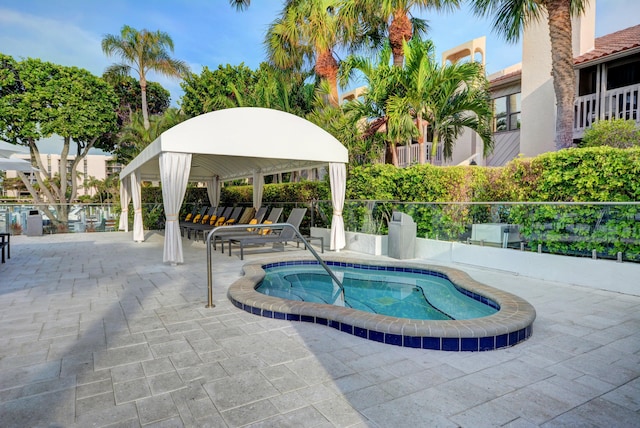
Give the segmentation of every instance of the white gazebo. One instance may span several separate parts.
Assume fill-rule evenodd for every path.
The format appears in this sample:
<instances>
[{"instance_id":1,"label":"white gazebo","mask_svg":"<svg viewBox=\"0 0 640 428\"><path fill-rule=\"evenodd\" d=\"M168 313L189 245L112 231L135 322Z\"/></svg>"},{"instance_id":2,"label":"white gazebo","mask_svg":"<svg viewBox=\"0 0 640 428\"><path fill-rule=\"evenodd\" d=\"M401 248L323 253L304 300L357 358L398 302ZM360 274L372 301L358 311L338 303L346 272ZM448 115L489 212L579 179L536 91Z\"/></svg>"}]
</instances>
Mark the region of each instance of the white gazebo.
<instances>
[{"instance_id":1,"label":"white gazebo","mask_svg":"<svg viewBox=\"0 0 640 428\"><path fill-rule=\"evenodd\" d=\"M300 117L277 110L249 107L241 107L210 112L188 120L164 132L124 168L120 174L122 211L119 229L128 231L127 215L129 201L133 199L134 213L133 240L144 241L141 206L141 194L140 185L142 181L161 181L163 200L166 218L164 251L163 262L183 263L182 245L178 220L178 214L184 198L188 181L207 183L209 199L212 205L219 205L221 182L252 177L254 186L253 201L256 208L260 207L262 196L263 176L297 170L329 166L333 209L330 248L337 251L345 247L345 243L342 210L345 198L347 150L338 140L318 126Z\"/></svg>"}]
</instances>

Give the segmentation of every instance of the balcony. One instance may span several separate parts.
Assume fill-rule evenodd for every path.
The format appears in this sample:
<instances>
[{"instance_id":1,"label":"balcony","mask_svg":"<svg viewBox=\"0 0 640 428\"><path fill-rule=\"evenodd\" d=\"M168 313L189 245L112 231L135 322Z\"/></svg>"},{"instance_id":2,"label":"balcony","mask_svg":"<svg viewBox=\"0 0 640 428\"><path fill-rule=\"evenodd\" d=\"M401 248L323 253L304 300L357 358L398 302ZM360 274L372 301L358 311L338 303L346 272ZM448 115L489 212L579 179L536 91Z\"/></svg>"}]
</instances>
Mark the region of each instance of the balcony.
<instances>
[{"instance_id":1,"label":"balcony","mask_svg":"<svg viewBox=\"0 0 640 428\"><path fill-rule=\"evenodd\" d=\"M396 150L398 161L398 167L404 168L416 164L420 164L420 157L419 144L415 143L402 146L397 146ZM434 161L431 160L432 154L432 142L425 142L425 161L421 163L428 163L439 166L443 164L443 151L442 144L438 146L436 155ZM384 156L380 161L380 163L384 163Z\"/></svg>"},{"instance_id":2,"label":"balcony","mask_svg":"<svg viewBox=\"0 0 640 428\"><path fill-rule=\"evenodd\" d=\"M640 116L638 104L640 89L640 84L635 84L602 92L599 97L597 93L585 95L577 98L574 107L574 139L582 138L584 131L590 127L593 123L599 120L609 120L614 118L631 119L640 124Z\"/></svg>"}]
</instances>

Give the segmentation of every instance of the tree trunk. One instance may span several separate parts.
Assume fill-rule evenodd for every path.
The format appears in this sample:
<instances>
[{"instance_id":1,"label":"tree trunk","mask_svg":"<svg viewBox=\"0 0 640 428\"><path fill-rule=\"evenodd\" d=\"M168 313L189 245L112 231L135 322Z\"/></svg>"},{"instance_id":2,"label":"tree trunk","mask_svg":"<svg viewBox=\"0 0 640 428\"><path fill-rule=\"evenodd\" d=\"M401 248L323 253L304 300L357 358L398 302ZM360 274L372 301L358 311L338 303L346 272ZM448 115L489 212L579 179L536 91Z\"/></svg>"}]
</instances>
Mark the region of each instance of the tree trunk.
<instances>
[{"instance_id":1,"label":"tree trunk","mask_svg":"<svg viewBox=\"0 0 640 428\"><path fill-rule=\"evenodd\" d=\"M390 144L389 142L389 146L391 153L392 164L396 167L399 165L397 153L397 146L395 142L391 142Z\"/></svg>"},{"instance_id":2,"label":"tree trunk","mask_svg":"<svg viewBox=\"0 0 640 428\"><path fill-rule=\"evenodd\" d=\"M147 97L146 92L147 84L146 80L141 71L140 81L141 93L142 109L143 119L143 123L145 130L149 130L150 126L148 108Z\"/></svg>"},{"instance_id":3,"label":"tree trunk","mask_svg":"<svg viewBox=\"0 0 640 428\"><path fill-rule=\"evenodd\" d=\"M436 157L437 154L438 136L437 132L434 132L433 135L432 147L430 159L430 163L431 165L435 165Z\"/></svg>"},{"instance_id":4,"label":"tree trunk","mask_svg":"<svg viewBox=\"0 0 640 428\"><path fill-rule=\"evenodd\" d=\"M403 42L411 40L413 31L411 21L404 10L396 10L393 15L393 19L389 28L389 40L392 51L393 59L393 65L396 67L402 67L404 62Z\"/></svg>"},{"instance_id":5,"label":"tree trunk","mask_svg":"<svg viewBox=\"0 0 640 428\"><path fill-rule=\"evenodd\" d=\"M332 106L338 107L339 103L337 78L339 69L339 66L330 49L326 49L324 50L317 50L317 54L315 68L317 74L328 82L330 87L329 101Z\"/></svg>"},{"instance_id":6,"label":"tree trunk","mask_svg":"<svg viewBox=\"0 0 640 428\"><path fill-rule=\"evenodd\" d=\"M570 0L552 0L547 4L549 32L551 41L552 61L552 74L557 106L556 129L555 145L557 150L573 147L573 122L575 95L575 77L573 65L572 38L572 32L570 6Z\"/></svg>"},{"instance_id":7,"label":"tree trunk","mask_svg":"<svg viewBox=\"0 0 640 428\"><path fill-rule=\"evenodd\" d=\"M424 126L423 124L423 120L418 116L416 123L418 130L419 160L419 164L424 164L426 159L425 154L425 135L423 131Z\"/></svg>"}]
</instances>

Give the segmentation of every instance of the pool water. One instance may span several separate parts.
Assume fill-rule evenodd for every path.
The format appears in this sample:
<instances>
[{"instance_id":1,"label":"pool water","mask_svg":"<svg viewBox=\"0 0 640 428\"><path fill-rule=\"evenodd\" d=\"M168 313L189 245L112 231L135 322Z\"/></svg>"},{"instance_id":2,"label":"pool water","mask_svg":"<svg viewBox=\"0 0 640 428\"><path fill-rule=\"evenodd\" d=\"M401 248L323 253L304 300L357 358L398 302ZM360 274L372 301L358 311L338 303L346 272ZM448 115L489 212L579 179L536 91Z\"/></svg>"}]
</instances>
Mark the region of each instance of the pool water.
<instances>
[{"instance_id":1,"label":"pool water","mask_svg":"<svg viewBox=\"0 0 640 428\"><path fill-rule=\"evenodd\" d=\"M368 268L329 266L342 282L345 290L343 299L339 287L335 285L327 273L317 264L290 266L262 266L267 274L255 290L266 295L292 300L344 306L372 313L397 317L422 320L460 320L484 317L496 313L499 307L496 303L485 298L477 300L467 295L446 278L434 272L423 270L413 272L388 270L380 268L373 270Z\"/></svg>"}]
</instances>

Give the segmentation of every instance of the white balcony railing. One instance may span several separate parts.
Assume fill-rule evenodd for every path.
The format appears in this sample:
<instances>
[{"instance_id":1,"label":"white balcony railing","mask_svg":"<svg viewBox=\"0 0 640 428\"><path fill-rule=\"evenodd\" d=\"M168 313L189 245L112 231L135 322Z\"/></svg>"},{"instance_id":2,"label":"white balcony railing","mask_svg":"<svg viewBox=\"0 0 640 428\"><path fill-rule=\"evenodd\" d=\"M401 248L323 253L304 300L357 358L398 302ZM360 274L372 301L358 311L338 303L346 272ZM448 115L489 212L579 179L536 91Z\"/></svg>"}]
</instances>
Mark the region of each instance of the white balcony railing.
<instances>
[{"instance_id":1,"label":"white balcony railing","mask_svg":"<svg viewBox=\"0 0 640 428\"><path fill-rule=\"evenodd\" d=\"M395 147L398 159L398 166L404 168L416 164L420 164L420 155L419 144L418 143L408 145ZM435 165L442 165L443 161L443 154L442 145L438 146L436 155L434 161L431 161L432 151L432 142L425 142L425 159L424 163L431 163Z\"/></svg>"},{"instance_id":2,"label":"white balcony railing","mask_svg":"<svg viewBox=\"0 0 640 428\"><path fill-rule=\"evenodd\" d=\"M615 118L632 119L640 124L639 98L640 92L640 84L604 91L600 94L591 94L583 96L577 98L574 107L574 138L581 138L585 130L598 120L609 120Z\"/></svg>"}]
</instances>

